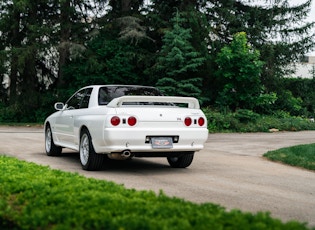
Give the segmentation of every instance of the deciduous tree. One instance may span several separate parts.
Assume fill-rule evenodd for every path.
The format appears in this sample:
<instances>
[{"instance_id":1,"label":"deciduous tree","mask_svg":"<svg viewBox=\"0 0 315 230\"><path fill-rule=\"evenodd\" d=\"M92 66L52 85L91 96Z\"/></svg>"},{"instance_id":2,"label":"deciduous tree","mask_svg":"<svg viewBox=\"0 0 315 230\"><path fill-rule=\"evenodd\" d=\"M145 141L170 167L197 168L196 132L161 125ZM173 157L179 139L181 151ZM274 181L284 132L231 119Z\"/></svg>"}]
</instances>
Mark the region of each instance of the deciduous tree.
<instances>
[{"instance_id":1,"label":"deciduous tree","mask_svg":"<svg viewBox=\"0 0 315 230\"><path fill-rule=\"evenodd\" d=\"M245 32L241 32L234 35L233 39L230 45L228 45L221 49L216 60L218 67L217 75L221 80L223 87L218 99L217 103L223 106L228 106L231 110L242 109L252 109L258 104L259 98L262 93L263 88L260 80L263 63L260 60L260 55L259 51L250 46L247 40Z\"/></svg>"}]
</instances>

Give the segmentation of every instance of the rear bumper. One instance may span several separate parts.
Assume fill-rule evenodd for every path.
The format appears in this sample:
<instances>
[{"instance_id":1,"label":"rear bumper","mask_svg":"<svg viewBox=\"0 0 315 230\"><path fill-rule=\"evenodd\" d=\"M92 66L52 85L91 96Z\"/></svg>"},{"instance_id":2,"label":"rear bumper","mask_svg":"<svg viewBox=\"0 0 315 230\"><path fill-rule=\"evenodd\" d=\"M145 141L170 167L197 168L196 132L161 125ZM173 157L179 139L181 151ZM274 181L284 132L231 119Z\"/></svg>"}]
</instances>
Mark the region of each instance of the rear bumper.
<instances>
[{"instance_id":1,"label":"rear bumper","mask_svg":"<svg viewBox=\"0 0 315 230\"><path fill-rule=\"evenodd\" d=\"M205 128L196 128L168 129L164 128L146 129L139 129L122 128L118 129L114 128L106 128L103 132L103 137L92 137L94 149L98 153L108 153L121 152L128 149L132 153L138 153L135 155L142 156L149 156L151 152L153 155L159 155L158 153L186 152L194 152L203 149L205 143L208 137L208 130ZM178 143L173 143L172 148L153 148L151 143L146 143L146 136L157 136L161 137L172 136L178 136L179 138Z\"/></svg>"}]
</instances>

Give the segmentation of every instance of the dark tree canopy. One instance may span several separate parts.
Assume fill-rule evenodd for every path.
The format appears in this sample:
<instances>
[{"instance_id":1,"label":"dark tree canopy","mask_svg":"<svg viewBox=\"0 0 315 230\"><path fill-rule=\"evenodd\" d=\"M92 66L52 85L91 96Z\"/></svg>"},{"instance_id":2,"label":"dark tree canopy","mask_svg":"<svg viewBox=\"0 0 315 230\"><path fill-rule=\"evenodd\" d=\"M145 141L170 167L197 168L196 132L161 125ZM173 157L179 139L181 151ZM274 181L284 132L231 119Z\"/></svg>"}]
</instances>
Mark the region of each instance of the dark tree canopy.
<instances>
[{"instance_id":1,"label":"dark tree canopy","mask_svg":"<svg viewBox=\"0 0 315 230\"><path fill-rule=\"evenodd\" d=\"M309 12L313 0L306 0L292 7L287 0L221 0L217 1L191 0L153 0L149 1L137 0L19 0L2 0L0 4L0 77L3 84L0 90L0 109L5 108L7 114L19 113L18 121L31 118L36 120L56 99L66 97L80 86L91 84L119 83L124 84L158 85L170 94L197 96L205 105L216 106L224 94L226 84L218 74L224 66L222 62L228 58L222 48L232 45L234 36L241 32L245 32L248 45L259 52L259 62L264 63L259 72L258 81L264 93L269 93L285 100L288 91L282 83L282 78L293 70L287 67L289 63L298 61L300 57L314 48L315 37L312 31L314 23L304 21ZM253 96L252 92L244 92Z\"/></svg>"}]
</instances>

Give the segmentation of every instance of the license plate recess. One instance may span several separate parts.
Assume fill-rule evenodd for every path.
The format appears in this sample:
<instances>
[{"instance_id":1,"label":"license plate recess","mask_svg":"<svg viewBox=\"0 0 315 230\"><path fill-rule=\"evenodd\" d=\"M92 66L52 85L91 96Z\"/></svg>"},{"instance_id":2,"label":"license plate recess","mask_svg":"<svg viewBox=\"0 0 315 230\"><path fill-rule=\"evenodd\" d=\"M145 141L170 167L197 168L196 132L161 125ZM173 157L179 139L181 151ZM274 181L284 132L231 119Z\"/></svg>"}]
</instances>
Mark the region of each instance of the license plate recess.
<instances>
[{"instance_id":1,"label":"license plate recess","mask_svg":"<svg viewBox=\"0 0 315 230\"><path fill-rule=\"evenodd\" d=\"M157 149L169 149L173 147L173 141L172 137L153 137L152 136L151 141L152 148Z\"/></svg>"}]
</instances>

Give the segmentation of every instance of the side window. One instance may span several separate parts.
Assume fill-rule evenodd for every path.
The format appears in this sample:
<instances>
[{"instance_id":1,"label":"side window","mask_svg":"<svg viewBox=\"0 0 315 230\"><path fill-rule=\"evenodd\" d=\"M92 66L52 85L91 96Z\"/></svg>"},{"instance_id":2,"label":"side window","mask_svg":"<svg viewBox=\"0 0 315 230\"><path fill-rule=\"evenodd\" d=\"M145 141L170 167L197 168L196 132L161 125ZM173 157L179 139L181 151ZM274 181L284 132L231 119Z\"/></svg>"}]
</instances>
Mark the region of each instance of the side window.
<instances>
[{"instance_id":1,"label":"side window","mask_svg":"<svg viewBox=\"0 0 315 230\"><path fill-rule=\"evenodd\" d=\"M86 88L86 91L81 103L80 108L88 108L90 98L92 90L92 88L88 88L87 90Z\"/></svg>"},{"instance_id":2,"label":"side window","mask_svg":"<svg viewBox=\"0 0 315 230\"><path fill-rule=\"evenodd\" d=\"M107 105L111 99L109 97L109 91L108 93L109 89L107 87L104 87L100 88L98 97L98 101L99 105Z\"/></svg>"},{"instance_id":3,"label":"side window","mask_svg":"<svg viewBox=\"0 0 315 230\"><path fill-rule=\"evenodd\" d=\"M78 92L74 95L66 102L67 106L67 109L78 109L80 108L80 104L82 99L83 98L85 89L83 90L82 90Z\"/></svg>"},{"instance_id":4,"label":"side window","mask_svg":"<svg viewBox=\"0 0 315 230\"><path fill-rule=\"evenodd\" d=\"M68 110L69 109L73 109L88 108L88 105L90 96L92 89L90 88L86 89L81 90L74 95L66 102Z\"/></svg>"}]
</instances>

